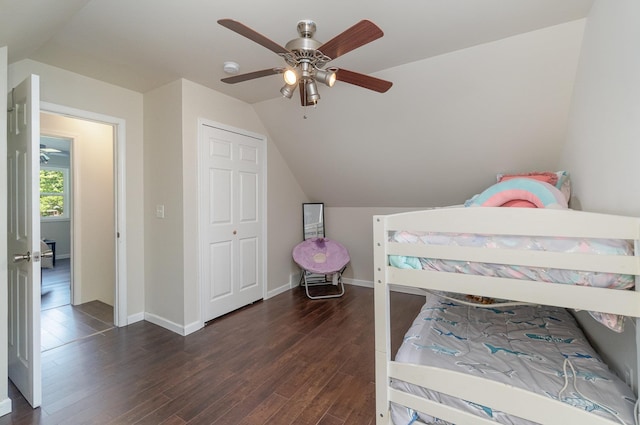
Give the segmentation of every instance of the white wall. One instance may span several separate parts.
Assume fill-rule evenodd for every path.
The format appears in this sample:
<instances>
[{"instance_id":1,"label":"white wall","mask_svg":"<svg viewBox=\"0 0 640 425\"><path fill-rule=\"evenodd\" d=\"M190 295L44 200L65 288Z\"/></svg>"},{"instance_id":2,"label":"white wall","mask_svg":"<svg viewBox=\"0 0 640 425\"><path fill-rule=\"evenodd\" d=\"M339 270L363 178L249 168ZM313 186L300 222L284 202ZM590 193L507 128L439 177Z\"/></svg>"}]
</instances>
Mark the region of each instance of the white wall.
<instances>
[{"instance_id":1,"label":"white wall","mask_svg":"<svg viewBox=\"0 0 640 425\"><path fill-rule=\"evenodd\" d=\"M433 207L460 203L495 181L497 172L555 168L565 137L571 97L585 20L578 20L441 55L378 72L376 76L393 82L393 87L383 94L339 82L332 88L320 87L321 99L316 107L301 108L297 93L292 100L277 98L253 105L308 197L334 207Z\"/></svg>"},{"instance_id":2,"label":"white wall","mask_svg":"<svg viewBox=\"0 0 640 425\"><path fill-rule=\"evenodd\" d=\"M267 136L267 203L268 273L266 285L267 295L289 288L289 279L294 267L291 260L291 250L298 241L301 224L297 225L291 222L300 219L301 204L306 198L250 105L186 80L177 80L144 95L145 115L145 231L146 318L180 333L188 333L200 327L200 293L198 267L198 212L197 208L198 166L198 119L202 118ZM165 219L155 218L156 205L165 205Z\"/></svg>"},{"instance_id":3,"label":"white wall","mask_svg":"<svg viewBox=\"0 0 640 425\"><path fill-rule=\"evenodd\" d=\"M344 275L356 281L371 282L373 278L372 217L378 210L390 213L411 209L459 204L495 182L495 175L500 172L556 169L564 140L585 20L578 20L404 65L375 74L394 82L392 89L383 95L344 85L322 90L323 97L316 109L306 110L281 98L255 104L256 109L267 121L286 160L310 189L309 198L326 204L328 235L346 244L352 260ZM325 134L322 144L310 146L304 132ZM300 137L276 137L292 131Z\"/></svg>"},{"instance_id":4,"label":"white wall","mask_svg":"<svg viewBox=\"0 0 640 425\"><path fill-rule=\"evenodd\" d=\"M145 278L145 318L182 334L184 325L184 304L183 221L183 204L182 133L182 89L180 79L144 94L145 122L144 174ZM165 217L161 219L156 217L156 205L164 205Z\"/></svg>"},{"instance_id":5,"label":"white wall","mask_svg":"<svg viewBox=\"0 0 640 425\"><path fill-rule=\"evenodd\" d=\"M596 0L588 18L576 81L566 143L561 161L561 167L570 171L572 176L574 200L572 206L580 206L583 210L640 216L640 179L638 163L640 156L640 50L637 45L640 38L640 3L636 0ZM620 335L607 331L582 315L581 321L595 341L598 347L619 372L627 366L636 368L636 350L633 325L627 321L625 334Z\"/></svg>"},{"instance_id":6,"label":"white wall","mask_svg":"<svg viewBox=\"0 0 640 425\"><path fill-rule=\"evenodd\" d=\"M640 188L637 160L640 156L640 51L637 44L640 39L640 3L633 0L621 0L613 2L598 0L593 6L586 29L579 68L576 80L567 140L561 164L571 171L573 178L573 193L585 210L591 210L636 215L640 214Z\"/></svg>"},{"instance_id":7,"label":"white wall","mask_svg":"<svg viewBox=\"0 0 640 425\"><path fill-rule=\"evenodd\" d=\"M73 303L78 304L98 300L113 306L115 291L115 203L114 180L114 134L112 126L87 120L75 119L59 115L43 113L40 121L41 133L73 138L73 172L71 176L73 183L73 234L79 245L74 247L73 259L74 295Z\"/></svg>"},{"instance_id":8,"label":"white wall","mask_svg":"<svg viewBox=\"0 0 640 425\"><path fill-rule=\"evenodd\" d=\"M350 262L343 276L351 283L363 285L373 285L374 266L373 261L373 216L391 214L416 210L421 208L399 208L381 207L375 208L325 207L325 233L328 238L334 239L346 247L350 255Z\"/></svg>"},{"instance_id":9,"label":"white wall","mask_svg":"<svg viewBox=\"0 0 640 425\"><path fill-rule=\"evenodd\" d=\"M269 168L268 173L268 203L267 210L269 243L268 248L268 280L267 285L268 297L274 296L298 284L300 270L292 258L292 251L295 246L302 241L302 203L312 201L308 199L293 175L288 165L284 160L276 144L269 142L267 151Z\"/></svg>"},{"instance_id":10,"label":"white wall","mask_svg":"<svg viewBox=\"0 0 640 425\"><path fill-rule=\"evenodd\" d=\"M199 304L199 289L197 285L197 210L193 207L196 205L197 165L198 118L203 118L266 136L267 140L267 224L268 254L267 262L268 272L266 286L268 292L277 291L284 286L288 288L290 272L286 265L291 265L291 250L299 238L299 230L301 226L292 225L291 220L294 216L301 217L301 205L306 198L258 116L250 105L205 87L183 79L183 136L184 204L185 210L184 247L185 281L187 286L185 291L186 323L197 320L197 310L193 308L194 304Z\"/></svg>"},{"instance_id":11,"label":"white wall","mask_svg":"<svg viewBox=\"0 0 640 425\"><path fill-rule=\"evenodd\" d=\"M40 229L41 239L48 239L56 241L56 259L71 258L71 219L60 219L53 221L41 221Z\"/></svg>"},{"instance_id":12,"label":"white wall","mask_svg":"<svg viewBox=\"0 0 640 425\"><path fill-rule=\"evenodd\" d=\"M9 66L9 87L14 86L32 73L40 76L41 90L41 100L55 104L123 119L126 123L126 230L128 263L127 276L128 285L126 310L129 317L135 320L141 316L144 310L144 267L143 224L143 183L143 98L141 94L77 74L30 60L23 60Z\"/></svg>"},{"instance_id":13,"label":"white wall","mask_svg":"<svg viewBox=\"0 0 640 425\"><path fill-rule=\"evenodd\" d=\"M199 320L199 290L197 286L197 229L195 188L197 181L197 118L202 117L267 136L268 186L268 213L269 263L275 264L268 272L267 290L272 293L288 288L290 276L295 268L290 259L291 249L299 240L300 221L291 226L291 220L300 220L301 203L307 200L257 116L250 105L188 81L183 80L145 95L30 60L24 60L11 65L9 69L9 80L12 86L31 73L40 75L42 101L121 118L126 121L127 152L126 184L127 196L128 316L142 317L147 306L149 312L184 327ZM153 114L160 114L160 119L147 126L150 132L146 139L143 159L143 107L150 123ZM155 204L165 202L166 219L162 221L155 219ZM145 270L153 270L153 279L145 277ZM145 242L143 229L148 226L148 238ZM181 157L183 169L174 165ZM153 297L145 304L145 284L146 295ZM170 172L165 166L174 167ZM144 167L151 167L147 174Z\"/></svg>"},{"instance_id":14,"label":"white wall","mask_svg":"<svg viewBox=\"0 0 640 425\"><path fill-rule=\"evenodd\" d=\"M0 226L0 317L4 318L8 318L8 306L7 302L8 296L7 247L7 228L4 224L7 219L6 213L7 209L7 196L0 196L0 223L4 223ZM11 401L8 396L8 327L3 319L0 331L0 416L11 412ZM0 113L0 187L7 188L7 165L6 161L7 155L7 113ZM3 96L7 91L7 65L8 51L7 47L0 47L0 92Z\"/></svg>"}]
</instances>

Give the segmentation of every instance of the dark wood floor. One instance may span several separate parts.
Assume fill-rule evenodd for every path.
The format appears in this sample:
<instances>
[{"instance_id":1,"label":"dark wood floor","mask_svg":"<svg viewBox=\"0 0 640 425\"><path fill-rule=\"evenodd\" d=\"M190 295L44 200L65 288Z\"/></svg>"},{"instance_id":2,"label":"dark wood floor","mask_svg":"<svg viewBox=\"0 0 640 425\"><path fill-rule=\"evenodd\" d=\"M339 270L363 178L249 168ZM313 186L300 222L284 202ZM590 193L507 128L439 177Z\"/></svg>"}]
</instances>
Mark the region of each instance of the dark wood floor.
<instances>
[{"instance_id":1,"label":"dark wood floor","mask_svg":"<svg viewBox=\"0 0 640 425\"><path fill-rule=\"evenodd\" d=\"M117 328L43 352L43 405L33 411L10 385L14 411L0 419L0 424L222 424L245 425L275 424L366 425L375 423L373 289L349 286L344 297L330 300L308 300L300 287L217 319L203 329L184 337L144 321L121 328ZM391 314L398 319L393 341L394 351L422 303L423 297L394 293Z\"/></svg>"},{"instance_id":2,"label":"dark wood floor","mask_svg":"<svg viewBox=\"0 0 640 425\"><path fill-rule=\"evenodd\" d=\"M66 259L57 259L55 267L51 268L45 268L41 269L42 274L41 309L45 310L70 304L71 297L70 294L70 261L67 257Z\"/></svg>"},{"instance_id":3,"label":"dark wood floor","mask_svg":"<svg viewBox=\"0 0 640 425\"><path fill-rule=\"evenodd\" d=\"M93 301L80 305L74 306L70 305L70 264L69 259L57 259L55 267L51 269L42 269L41 314L41 341L42 351L46 351L60 346L113 328L113 307L99 301Z\"/></svg>"}]
</instances>

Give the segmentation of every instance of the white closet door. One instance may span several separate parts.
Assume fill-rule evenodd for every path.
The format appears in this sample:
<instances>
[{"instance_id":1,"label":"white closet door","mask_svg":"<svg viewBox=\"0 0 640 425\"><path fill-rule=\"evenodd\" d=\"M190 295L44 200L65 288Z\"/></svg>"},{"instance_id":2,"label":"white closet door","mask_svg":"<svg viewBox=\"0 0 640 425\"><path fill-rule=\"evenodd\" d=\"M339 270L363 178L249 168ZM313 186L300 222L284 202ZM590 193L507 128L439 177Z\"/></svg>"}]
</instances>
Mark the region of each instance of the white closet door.
<instances>
[{"instance_id":1,"label":"white closet door","mask_svg":"<svg viewBox=\"0 0 640 425\"><path fill-rule=\"evenodd\" d=\"M203 296L205 300L205 322L263 298L263 249L264 245L263 228L264 215L263 208L264 139L204 124L201 128L200 170L201 268Z\"/></svg>"}]
</instances>

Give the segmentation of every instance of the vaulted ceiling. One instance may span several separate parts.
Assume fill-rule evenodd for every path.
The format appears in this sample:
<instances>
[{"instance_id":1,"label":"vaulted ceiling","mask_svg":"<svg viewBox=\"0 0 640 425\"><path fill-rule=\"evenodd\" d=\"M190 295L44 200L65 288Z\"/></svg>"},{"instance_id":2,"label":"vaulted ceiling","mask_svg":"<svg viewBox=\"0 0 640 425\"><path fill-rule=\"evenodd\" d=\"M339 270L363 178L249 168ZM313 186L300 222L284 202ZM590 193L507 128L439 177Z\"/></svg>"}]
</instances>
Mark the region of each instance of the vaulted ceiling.
<instances>
[{"instance_id":1,"label":"vaulted ceiling","mask_svg":"<svg viewBox=\"0 0 640 425\"><path fill-rule=\"evenodd\" d=\"M322 2L235 0L214 1L206 0L0 0L0 45L9 45L9 63L28 58L144 93L181 77L252 104L309 199L339 206L429 206L460 202L490 181L492 173L509 169L554 166L563 138L583 25L577 22L588 15L593 0L472 0L328 1ZM317 23L316 38L323 43L364 18L373 21L384 31L384 37L331 61L331 65L387 79L395 84L389 92L381 94L339 82L332 88L320 87L321 100L316 108L302 108L298 101L281 98L282 76L271 76L233 85L222 83L224 61L236 61L242 73L283 65L282 59L267 49L217 24L218 18L236 19L281 45L296 37L296 22L310 18Z\"/></svg>"}]
</instances>

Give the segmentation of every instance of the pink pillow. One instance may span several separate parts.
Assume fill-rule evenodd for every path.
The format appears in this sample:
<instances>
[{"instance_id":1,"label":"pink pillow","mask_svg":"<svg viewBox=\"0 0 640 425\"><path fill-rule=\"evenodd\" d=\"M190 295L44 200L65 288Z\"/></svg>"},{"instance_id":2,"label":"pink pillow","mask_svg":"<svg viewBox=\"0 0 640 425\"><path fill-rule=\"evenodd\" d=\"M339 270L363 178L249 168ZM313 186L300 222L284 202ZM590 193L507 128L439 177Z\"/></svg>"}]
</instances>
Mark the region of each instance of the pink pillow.
<instances>
[{"instance_id":1,"label":"pink pillow","mask_svg":"<svg viewBox=\"0 0 640 425\"><path fill-rule=\"evenodd\" d=\"M536 179L524 178L515 178L502 181L491 186L465 203L465 206L474 206L497 207L507 206L549 208L568 208L567 201L561 191L551 184Z\"/></svg>"},{"instance_id":2,"label":"pink pillow","mask_svg":"<svg viewBox=\"0 0 640 425\"><path fill-rule=\"evenodd\" d=\"M569 173L565 171L559 171L555 172L531 172L525 173L503 174L504 173L497 174L497 183L515 178L527 178L548 183L554 186L562 192L568 202L570 201L571 195L571 186Z\"/></svg>"},{"instance_id":3,"label":"pink pillow","mask_svg":"<svg viewBox=\"0 0 640 425\"><path fill-rule=\"evenodd\" d=\"M552 172L531 172L533 173L513 174L506 174L499 177L498 182L509 180L515 178L527 178L545 182L555 186L558 181L558 177L556 173Z\"/></svg>"}]
</instances>

